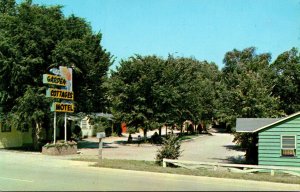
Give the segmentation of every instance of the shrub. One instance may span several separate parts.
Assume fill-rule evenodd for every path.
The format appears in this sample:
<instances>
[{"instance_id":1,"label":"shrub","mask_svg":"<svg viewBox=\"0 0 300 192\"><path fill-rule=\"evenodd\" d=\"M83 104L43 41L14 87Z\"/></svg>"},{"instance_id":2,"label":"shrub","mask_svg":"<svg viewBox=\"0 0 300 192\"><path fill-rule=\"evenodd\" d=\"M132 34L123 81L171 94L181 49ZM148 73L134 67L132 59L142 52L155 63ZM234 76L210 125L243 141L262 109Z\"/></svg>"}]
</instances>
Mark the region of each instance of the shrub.
<instances>
[{"instance_id":1,"label":"shrub","mask_svg":"<svg viewBox=\"0 0 300 192\"><path fill-rule=\"evenodd\" d=\"M161 144L162 143L162 139L160 135L159 137L159 135L156 131L151 137L151 143L156 144Z\"/></svg>"},{"instance_id":2,"label":"shrub","mask_svg":"<svg viewBox=\"0 0 300 192\"><path fill-rule=\"evenodd\" d=\"M112 134L111 131L111 123L107 118L101 117L93 117L95 118L91 118L90 123L93 127L93 131L92 135L95 136L99 132L105 132L107 136Z\"/></svg>"},{"instance_id":3,"label":"shrub","mask_svg":"<svg viewBox=\"0 0 300 192\"><path fill-rule=\"evenodd\" d=\"M105 123L99 122L93 125L93 131L92 135L95 136L96 136L98 132L105 132L105 128L106 128L104 124Z\"/></svg>"},{"instance_id":4,"label":"shrub","mask_svg":"<svg viewBox=\"0 0 300 192\"><path fill-rule=\"evenodd\" d=\"M252 164L258 164L258 145L257 147L258 139L258 134L256 133L235 133L233 142L236 142L241 148L246 149L245 160L246 158L247 163Z\"/></svg>"},{"instance_id":5,"label":"shrub","mask_svg":"<svg viewBox=\"0 0 300 192\"><path fill-rule=\"evenodd\" d=\"M71 139L75 140L76 141L80 141L82 138L82 133L81 129L79 125L75 125L74 130L73 128Z\"/></svg>"},{"instance_id":6,"label":"shrub","mask_svg":"<svg viewBox=\"0 0 300 192\"><path fill-rule=\"evenodd\" d=\"M69 141L65 142L64 140L60 140L58 141L54 144L55 143L48 143L45 145L43 146L48 149L49 148L53 147L58 148L72 146L74 146L78 144L74 141Z\"/></svg>"},{"instance_id":7,"label":"shrub","mask_svg":"<svg viewBox=\"0 0 300 192\"><path fill-rule=\"evenodd\" d=\"M161 165L162 164L163 158L172 159L178 159L181 155L182 151L180 149L181 145L180 141L179 141L177 136L173 134L172 134L167 138L169 139L164 139L162 147L158 151L156 157L156 163Z\"/></svg>"}]
</instances>

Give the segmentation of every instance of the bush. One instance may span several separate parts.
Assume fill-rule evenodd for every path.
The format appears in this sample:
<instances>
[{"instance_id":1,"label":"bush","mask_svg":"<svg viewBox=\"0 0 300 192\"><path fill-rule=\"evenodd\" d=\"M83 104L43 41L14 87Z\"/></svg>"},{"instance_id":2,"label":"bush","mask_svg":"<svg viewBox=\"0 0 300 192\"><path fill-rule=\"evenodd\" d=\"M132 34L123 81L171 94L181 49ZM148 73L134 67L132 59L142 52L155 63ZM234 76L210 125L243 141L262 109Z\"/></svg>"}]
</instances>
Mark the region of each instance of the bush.
<instances>
[{"instance_id":1,"label":"bush","mask_svg":"<svg viewBox=\"0 0 300 192\"><path fill-rule=\"evenodd\" d=\"M256 133L235 133L233 142L236 142L241 148L246 149L245 160L246 158L247 163L252 164L258 164L258 145L257 147L258 139L258 134Z\"/></svg>"},{"instance_id":2,"label":"bush","mask_svg":"<svg viewBox=\"0 0 300 192\"><path fill-rule=\"evenodd\" d=\"M95 136L96 136L98 132L105 132L105 125L101 122L94 124L93 127L93 131L92 135Z\"/></svg>"},{"instance_id":3,"label":"bush","mask_svg":"<svg viewBox=\"0 0 300 192\"><path fill-rule=\"evenodd\" d=\"M75 125L74 130L73 128L71 139L76 141L80 141L82 138L82 131L79 125Z\"/></svg>"},{"instance_id":4,"label":"bush","mask_svg":"<svg viewBox=\"0 0 300 192\"><path fill-rule=\"evenodd\" d=\"M160 135L159 137L159 135L156 131L151 137L151 143L156 144L161 144L162 143L162 139Z\"/></svg>"},{"instance_id":5,"label":"bush","mask_svg":"<svg viewBox=\"0 0 300 192\"><path fill-rule=\"evenodd\" d=\"M102 117L94 117L93 119L92 117L90 123L93 127L93 131L92 135L95 136L99 132L105 132L106 134L106 136L108 136L112 134L111 131L111 126L112 126L110 121L106 118Z\"/></svg>"},{"instance_id":6,"label":"bush","mask_svg":"<svg viewBox=\"0 0 300 192\"><path fill-rule=\"evenodd\" d=\"M78 144L74 141L69 141L65 142L64 140L58 140L55 144L53 143L48 143L45 145L43 146L48 149L49 148L56 147L54 148L59 148L63 147L74 146Z\"/></svg>"},{"instance_id":7,"label":"bush","mask_svg":"<svg viewBox=\"0 0 300 192\"><path fill-rule=\"evenodd\" d=\"M161 165L163 160L163 158L172 159L178 159L181 155L182 151L180 149L181 145L180 141L179 141L177 136L173 134L171 134L168 139L164 139L162 147L158 151L156 157L156 163Z\"/></svg>"}]
</instances>

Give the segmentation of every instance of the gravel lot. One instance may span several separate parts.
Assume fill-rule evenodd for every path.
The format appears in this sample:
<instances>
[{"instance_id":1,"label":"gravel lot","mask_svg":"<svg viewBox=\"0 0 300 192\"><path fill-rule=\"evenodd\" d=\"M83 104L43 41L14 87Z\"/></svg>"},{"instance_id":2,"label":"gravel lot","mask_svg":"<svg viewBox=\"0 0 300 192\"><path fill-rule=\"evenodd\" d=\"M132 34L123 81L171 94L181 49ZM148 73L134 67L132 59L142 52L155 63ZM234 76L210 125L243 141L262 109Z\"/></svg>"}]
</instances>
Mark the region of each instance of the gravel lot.
<instances>
[{"instance_id":1,"label":"gravel lot","mask_svg":"<svg viewBox=\"0 0 300 192\"><path fill-rule=\"evenodd\" d=\"M182 156L178 159L182 160L199 161L216 162L220 162L233 163L237 160L243 159L244 152L234 149L235 144L232 141L234 137L230 134L226 133L211 133L211 135L207 134L200 135L200 136L194 139L182 142L181 148L183 151ZM139 146L136 144L123 144L127 139L128 135L124 134L123 137L108 137L103 139L104 144L103 153L103 158L112 159L120 159L143 160L155 160L155 158L157 151L160 147L159 145L146 144L142 144ZM98 158L98 139L93 137L82 140L84 141L79 145L79 150L80 154L76 156L91 158ZM137 138L138 134L134 134L133 139ZM154 133L150 132L149 136Z\"/></svg>"}]
</instances>

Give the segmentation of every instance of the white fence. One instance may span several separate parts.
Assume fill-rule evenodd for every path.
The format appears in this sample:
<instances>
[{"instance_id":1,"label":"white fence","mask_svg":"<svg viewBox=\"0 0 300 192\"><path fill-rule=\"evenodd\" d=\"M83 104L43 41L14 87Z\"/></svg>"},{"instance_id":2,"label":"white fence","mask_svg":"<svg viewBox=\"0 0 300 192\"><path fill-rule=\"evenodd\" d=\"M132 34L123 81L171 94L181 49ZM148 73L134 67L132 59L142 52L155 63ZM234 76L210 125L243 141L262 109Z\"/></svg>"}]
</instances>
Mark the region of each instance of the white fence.
<instances>
[{"instance_id":1,"label":"white fence","mask_svg":"<svg viewBox=\"0 0 300 192\"><path fill-rule=\"evenodd\" d=\"M235 164L228 164L216 163L206 162L186 161L167 159L163 159L163 167L167 167L167 163L168 163L182 167L189 169L206 168L213 168L213 170L216 170L221 167L227 167L229 171L234 172L243 173L264 172L270 172L271 176L275 175L275 171L289 174L300 177L300 167L294 167L274 166L267 166L255 165Z\"/></svg>"}]
</instances>

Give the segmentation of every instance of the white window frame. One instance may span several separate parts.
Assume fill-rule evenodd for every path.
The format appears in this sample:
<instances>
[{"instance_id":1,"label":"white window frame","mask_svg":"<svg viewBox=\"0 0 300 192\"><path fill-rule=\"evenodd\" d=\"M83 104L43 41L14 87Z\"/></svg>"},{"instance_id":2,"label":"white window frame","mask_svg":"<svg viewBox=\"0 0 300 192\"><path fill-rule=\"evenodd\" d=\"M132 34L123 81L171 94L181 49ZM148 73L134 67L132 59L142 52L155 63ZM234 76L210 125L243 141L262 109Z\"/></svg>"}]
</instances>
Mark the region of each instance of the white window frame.
<instances>
[{"instance_id":1,"label":"white window frame","mask_svg":"<svg viewBox=\"0 0 300 192\"><path fill-rule=\"evenodd\" d=\"M297 155L297 135L281 135L281 157L296 157ZM294 145L294 148L283 148L283 137L286 137L284 136L293 137L294 137L294 143L295 141ZM283 149L289 150L293 150L295 151L295 155L293 156L285 156L282 154L282 150L285 150Z\"/></svg>"}]
</instances>

